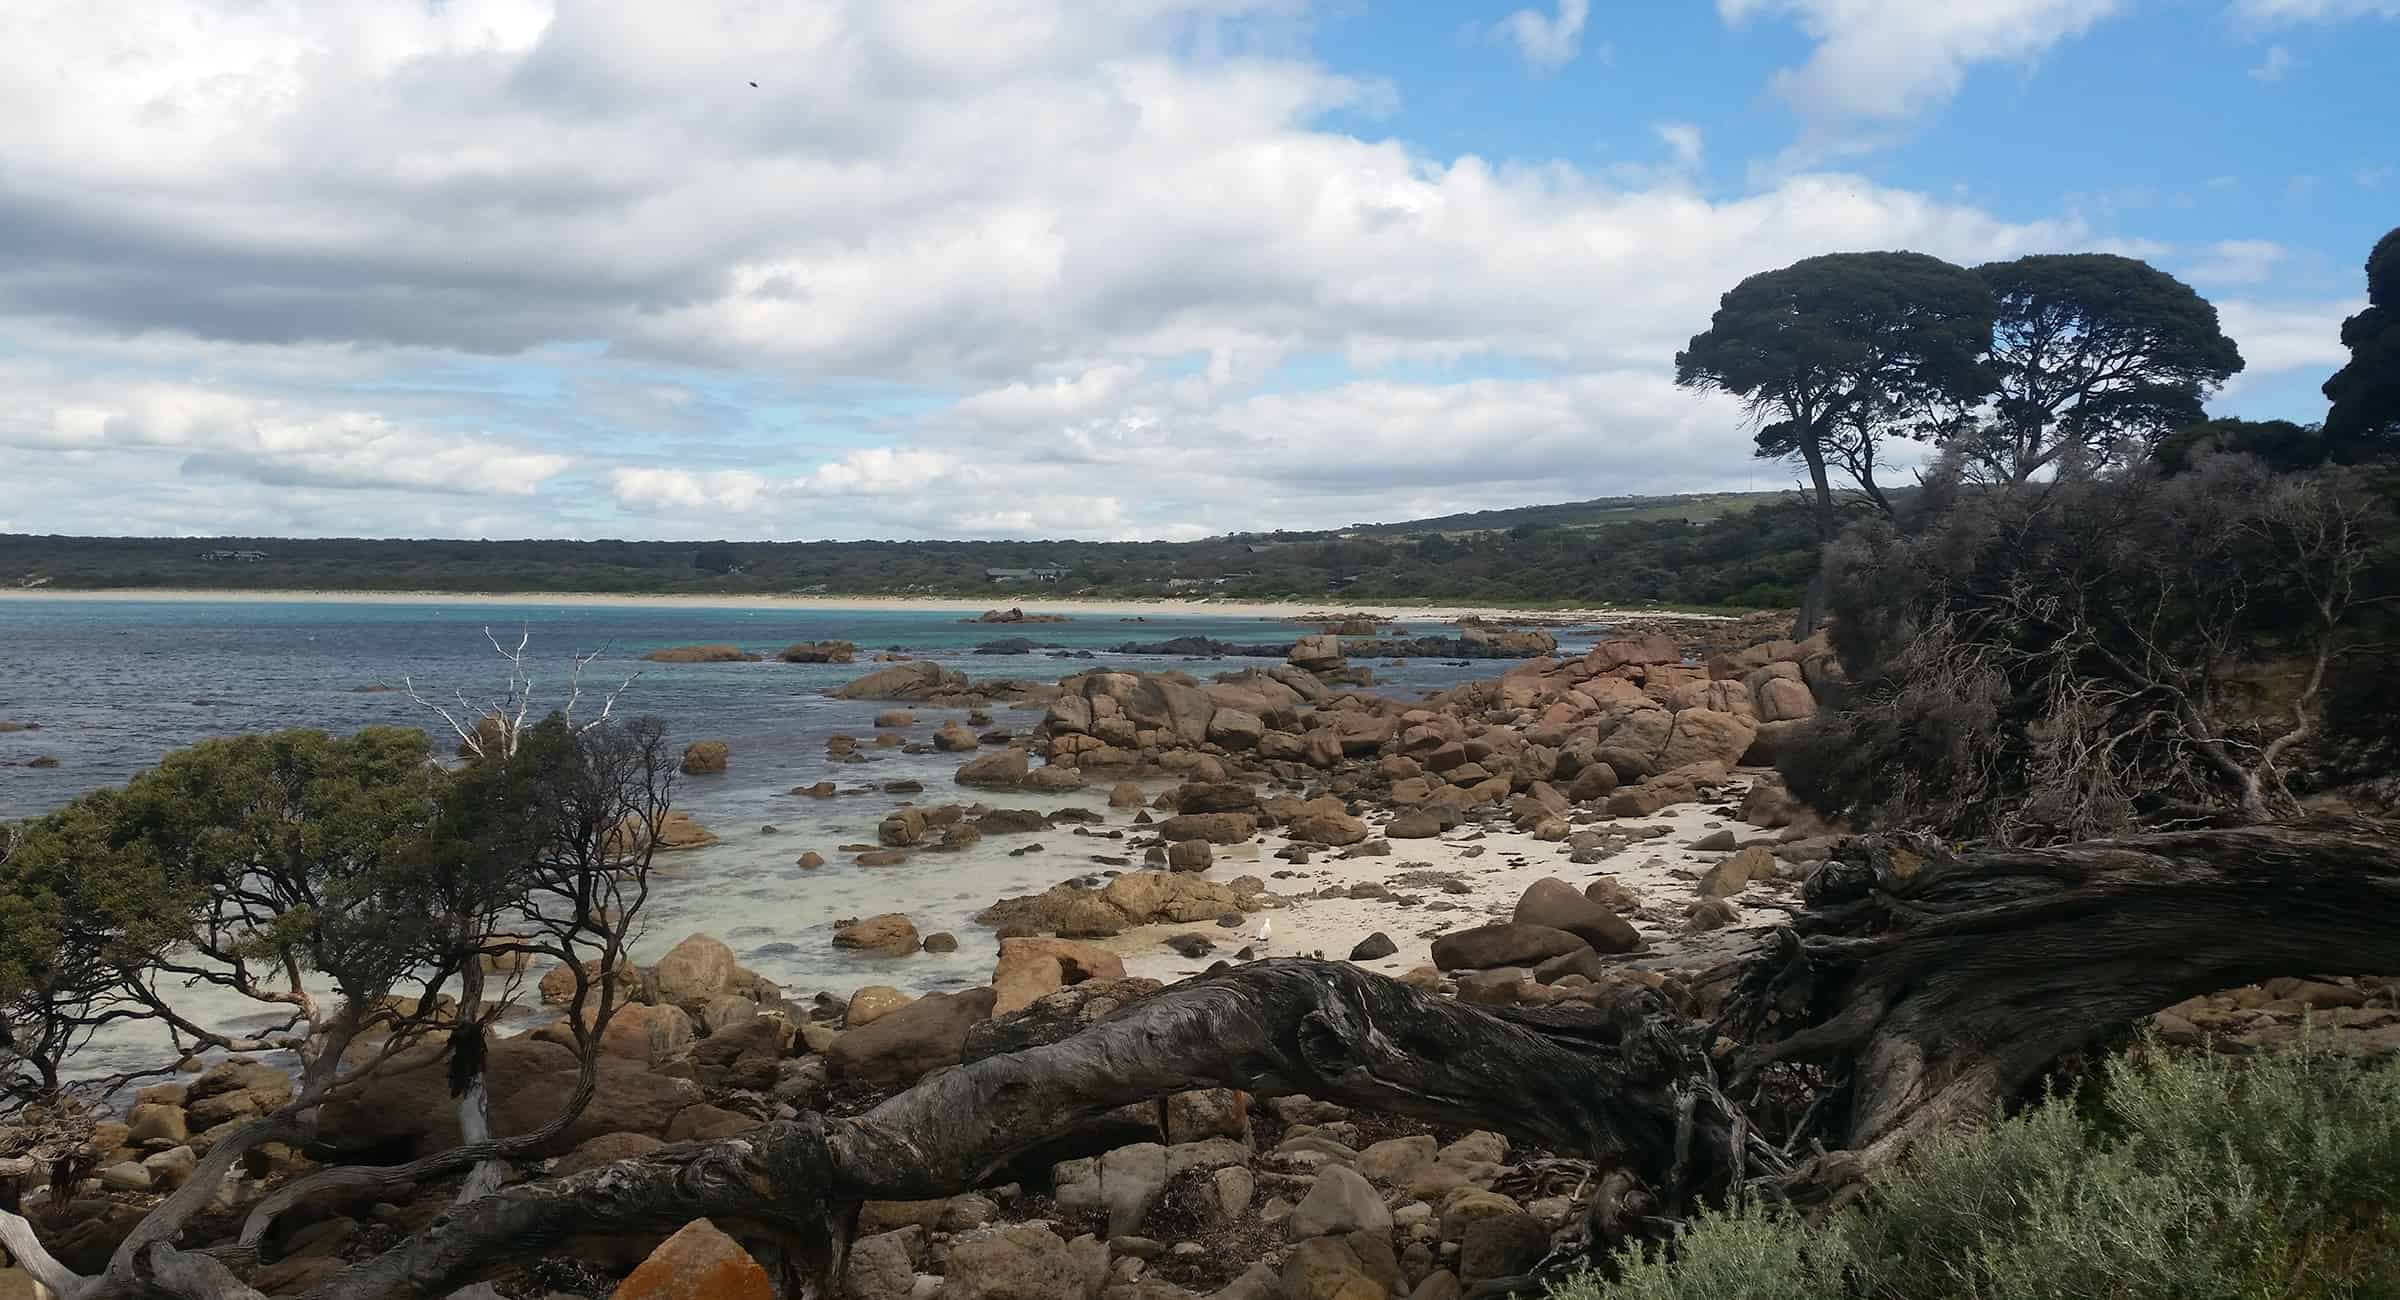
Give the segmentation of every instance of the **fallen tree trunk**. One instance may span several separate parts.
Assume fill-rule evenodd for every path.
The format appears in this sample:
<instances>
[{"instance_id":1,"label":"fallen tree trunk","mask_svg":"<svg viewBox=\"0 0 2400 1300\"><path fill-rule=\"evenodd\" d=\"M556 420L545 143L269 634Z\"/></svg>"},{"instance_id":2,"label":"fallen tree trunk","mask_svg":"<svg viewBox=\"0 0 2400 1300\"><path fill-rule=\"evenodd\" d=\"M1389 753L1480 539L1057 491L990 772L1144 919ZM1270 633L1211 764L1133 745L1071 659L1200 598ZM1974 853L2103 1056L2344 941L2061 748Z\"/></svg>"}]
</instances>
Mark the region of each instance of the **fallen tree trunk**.
<instances>
[{"instance_id":1,"label":"fallen tree trunk","mask_svg":"<svg viewBox=\"0 0 2400 1300\"><path fill-rule=\"evenodd\" d=\"M315 1287L310 1300L395 1300L439 1296L575 1234L671 1229L703 1216L752 1243L787 1298L831 1300L862 1200L939 1197L977 1187L1010 1158L1124 1105L1206 1086L1311 1096L1499 1132L1609 1168L1597 1214L1605 1241L1640 1229L1624 1221L1748 1178L1808 1193L1852 1182L1933 1126L1986 1116L2058 1058L2184 997L2283 973L2400 971L2400 829L2377 823L2331 822L2161 835L2051 849L1948 855L1909 840L1862 841L1810 882L1807 908L1768 952L1745 963L1723 1017L1699 1024L1637 990L1599 1007L1481 1010L1337 963L1277 959L1182 982L1072 1034L940 1072L856 1118L801 1117L733 1138L679 1146L561 1180L521 1185L458 1207L419 1235ZM1735 1092L1799 1061L1831 1075L1850 1101L1822 1132L1847 1149L1789 1171L1714 1082L1724 1038L1734 1040ZM223 1270L159 1242L136 1267L154 1291L193 1300L252 1300Z\"/></svg>"},{"instance_id":2,"label":"fallen tree trunk","mask_svg":"<svg viewBox=\"0 0 2400 1300\"><path fill-rule=\"evenodd\" d=\"M1752 963L1720 1029L1748 1045L1737 1059L1746 1083L1778 1061L1829 1064L1850 1096L1819 1138L1841 1152L1810 1180L1834 1188L1896 1157L1914 1137L1943 1126L1983 1120L2034 1085L2053 1063L2183 999L2282 975L2400 972L2400 832L2389 824L2330 819L2318 822L2179 832L2042 849L1995 849L1955 855L1913 837L1864 837L1814 878L1774 957Z\"/></svg>"}]
</instances>

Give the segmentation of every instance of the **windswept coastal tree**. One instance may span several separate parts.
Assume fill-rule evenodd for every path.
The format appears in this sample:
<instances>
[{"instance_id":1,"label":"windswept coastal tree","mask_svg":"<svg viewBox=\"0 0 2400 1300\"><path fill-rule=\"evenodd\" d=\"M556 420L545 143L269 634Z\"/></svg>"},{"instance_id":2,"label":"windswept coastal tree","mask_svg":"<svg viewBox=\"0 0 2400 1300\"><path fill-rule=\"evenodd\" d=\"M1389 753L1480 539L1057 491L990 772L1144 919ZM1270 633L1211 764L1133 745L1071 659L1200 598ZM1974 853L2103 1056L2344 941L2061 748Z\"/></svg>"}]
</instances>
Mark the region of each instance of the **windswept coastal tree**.
<instances>
[{"instance_id":1,"label":"windswept coastal tree","mask_svg":"<svg viewBox=\"0 0 2400 1300\"><path fill-rule=\"evenodd\" d=\"M2203 420L2203 401L2244 364L2234 343L2222 331L2215 308L2181 281L2136 259L2110 254L2036 254L1976 268L1996 304L1989 359L1995 382L1991 421L1962 440L1970 455L1999 482L2021 483L2070 463L2087 470L2117 463L2146 449L2171 432Z\"/></svg>"},{"instance_id":2,"label":"windswept coastal tree","mask_svg":"<svg viewBox=\"0 0 2400 1300\"><path fill-rule=\"evenodd\" d=\"M600 1036L630 995L622 973L646 897L657 829L667 810L675 764L656 720L573 719L562 710L533 719L521 659L511 679L504 744L486 744L455 770L440 766L423 731L375 726L346 739L297 730L210 741L172 755L122 788L97 792L13 829L0 875L0 1087L0 1132L39 1134L53 1118L80 1113L80 1095L129 1080L68 1082L69 1058L104 1026L131 1021L156 1025L183 1057L205 1050L293 1052L299 1077L289 1099L216 1138L187 1181L140 1222L99 1277L77 1277L51 1258L24 1217L0 1211L0 1244L61 1299L177 1290L147 1253L174 1241L246 1154L269 1142L308 1142L319 1113L407 1055L446 1058L464 1143L396 1168L336 1166L287 1183L250 1210L240 1241L251 1248L284 1212L322 1195L367 1195L463 1172L460 1201L480 1201L497 1186L506 1160L556 1137L593 1096ZM563 1022L579 1061L577 1083L559 1115L530 1132L494 1141L484 1111L485 1038L509 991L486 989L541 956L556 960L573 978ZM266 1030L228 1034L182 993L196 983L277 1016Z\"/></svg>"},{"instance_id":3,"label":"windswept coastal tree","mask_svg":"<svg viewBox=\"0 0 2400 1300\"><path fill-rule=\"evenodd\" d=\"M1878 510L1889 516L1893 504L1876 478L1886 437L1935 437L1955 428L1991 388L1991 375L1980 359L1989 342L1993 318L1990 294L1975 274L1922 253L1874 252L1824 255L1746 278L1724 296L1710 323L1676 358L1678 385L1737 395L1757 424L1757 456L1799 460L1807 470L1819 547L1832 542L1841 524L1829 470L1840 467ZM1823 618L1822 576L1807 585L1793 631L1805 637Z\"/></svg>"},{"instance_id":4,"label":"windswept coastal tree","mask_svg":"<svg viewBox=\"0 0 2400 1300\"><path fill-rule=\"evenodd\" d=\"M1797 458L1805 466L1813 489L1820 539L1829 541L1838 529L1829 468L1839 466L1887 514L1891 504L1874 477L1880 440L1893 435L1928 436L1947 427L1991 390L1991 377L1979 359L1991 340L1992 296L1975 274L1927 255L1907 252L1828 254L1748 277L1725 295L1709 326L1676 357L1678 385L1737 395L1760 423L1756 444L1761 458Z\"/></svg>"}]
</instances>

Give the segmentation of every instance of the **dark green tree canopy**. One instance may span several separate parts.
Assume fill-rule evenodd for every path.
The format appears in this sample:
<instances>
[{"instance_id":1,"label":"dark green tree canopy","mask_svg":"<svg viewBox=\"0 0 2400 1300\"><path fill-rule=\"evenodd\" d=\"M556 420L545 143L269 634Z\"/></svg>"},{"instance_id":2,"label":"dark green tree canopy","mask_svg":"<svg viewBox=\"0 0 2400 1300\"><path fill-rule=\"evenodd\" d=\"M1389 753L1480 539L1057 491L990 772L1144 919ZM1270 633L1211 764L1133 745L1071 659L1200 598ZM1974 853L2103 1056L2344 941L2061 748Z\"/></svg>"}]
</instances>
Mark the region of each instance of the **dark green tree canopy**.
<instances>
[{"instance_id":1,"label":"dark green tree canopy","mask_svg":"<svg viewBox=\"0 0 2400 1300\"><path fill-rule=\"evenodd\" d=\"M1992 378L1980 359L1990 340L1994 303L1977 275L1928 255L1906 252L1825 254L1746 278L1723 297L1710 325L1676 356L1679 385L1725 391L1741 397L1761 422L1758 455L1769 458L1796 457L1808 465L1818 498L1820 526L1830 535L1834 516L1825 465L1838 462L1873 496L1874 445L1883 435L1932 433L1991 391Z\"/></svg>"},{"instance_id":2,"label":"dark green tree canopy","mask_svg":"<svg viewBox=\"0 0 2400 1300\"><path fill-rule=\"evenodd\" d=\"M2185 284L2137 259L2110 254L2032 255L1977 267L1997 306L1989 356L1998 386L1993 402L1995 422L1969 445L1979 462L2015 483L2074 456L2106 463L2203 419L2203 400L2244 364L2235 343L2223 333L2214 307Z\"/></svg>"},{"instance_id":3,"label":"dark green tree canopy","mask_svg":"<svg viewBox=\"0 0 2400 1300\"><path fill-rule=\"evenodd\" d=\"M2378 241L2366 262L2369 306L2344 321L2341 337L2352 359L2326 382L2322 390L2332 404L2323 431L2336 459L2355 463L2400 450L2400 228L2393 229Z\"/></svg>"},{"instance_id":4,"label":"dark green tree canopy","mask_svg":"<svg viewBox=\"0 0 2400 1300\"><path fill-rule=\"evenodd\" d=\"M2227 417L2194 424L2169 435L2155 450L2159 469L2170 476L2189 471L2210 455L2231 453L2252 456L2274 473L2290 473L2322 465L2329 459L2327 441L2318 429L2283 420L2256 421Z\"/></svg>"}]
</instances>

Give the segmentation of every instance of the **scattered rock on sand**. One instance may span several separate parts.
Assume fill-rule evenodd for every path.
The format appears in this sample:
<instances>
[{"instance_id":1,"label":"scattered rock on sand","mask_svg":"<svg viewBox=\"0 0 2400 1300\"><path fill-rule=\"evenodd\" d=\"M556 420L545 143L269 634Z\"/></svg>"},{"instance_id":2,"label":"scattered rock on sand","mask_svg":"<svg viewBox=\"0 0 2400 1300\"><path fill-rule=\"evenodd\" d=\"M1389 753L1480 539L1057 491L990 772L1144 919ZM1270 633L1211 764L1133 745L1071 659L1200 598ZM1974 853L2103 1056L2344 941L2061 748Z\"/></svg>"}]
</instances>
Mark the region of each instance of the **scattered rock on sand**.
<instances>
[{"instance_id":1,"label":"scattered rock on sand","mask_svg":"<svg viewBox=\"0 0 2400 1300\"><path fill-rule=\"evenodd\" d=\"M1737 894L1753 881L1771 879L1774 872L1774 858L1764 846L1755 845L1730 855L1711 866L1701 877L1698 890L1707 897L1721 899Z\"/></svg>"},{"instance_id":2,"label":"scattered rock on sand","mask_svg":"<svg viewBox=\"0 0 2400 1300\"><path fill-rule=\"evenodd\" d=\"M1356 962L1374 960L1394 955L1397 951L1397 944L1386 934L1379 931L1372 934L1355 946L1349 954L1349 960Z\"/></svg>"},{"instance_id":3,"label":"scattered rock on sand","mask_svg":"<svg viewBox=\"0 0 2400 1300\"><path fill-rule=\"evenodd\" d=\"M1257 835L1257 820L1247 813L1217 812L1179 814L1160 824L1160 833L1169 841L1199 839L1214 844L1230 845L1244 843Z\"/></svg>"},{"instance_id":4,"label":"scattered rock on sand","mask_svg":"<svg viewBox=\"0 0 2400 1300\"><path fill-rule=\"evenodd\" d=\"M1512 922L1488 925L1440 936L1431 944L1434 963L1440 970L1493 968L1516 965L1527 966L1589 945L1577 935L1550 927Z\"/></svg>"},{"instance_id":5,"label":"scattered rock on sand","mask_svg":"<svg viewBox=\"0 0 2400 1300\"><path fill-rule=\"evenodd\" d=\"M1598 952L1617 953L1633 951L1641 946L1640 934L1616 912L1588 897L1560 878L1546 876L1529 887L1517 902L1512 919L1518 923L1561 930L1582 940Z\"/></svg>"}]
</instances>

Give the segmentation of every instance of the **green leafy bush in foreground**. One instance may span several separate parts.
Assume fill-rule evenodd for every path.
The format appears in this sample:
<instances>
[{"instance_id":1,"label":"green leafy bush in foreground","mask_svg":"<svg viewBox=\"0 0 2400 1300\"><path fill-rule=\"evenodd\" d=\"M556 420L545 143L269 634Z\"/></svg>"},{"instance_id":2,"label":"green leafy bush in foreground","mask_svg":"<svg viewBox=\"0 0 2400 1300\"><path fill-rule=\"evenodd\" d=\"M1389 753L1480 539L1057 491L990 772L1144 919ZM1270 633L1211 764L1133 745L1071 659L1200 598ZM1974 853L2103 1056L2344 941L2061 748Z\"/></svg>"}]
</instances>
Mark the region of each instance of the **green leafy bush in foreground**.
<instances>
[{"instance_id":1,"label":"green leafy bush in foreground","mask_svg":"<svg viewBox=\"0 0 2400 1300\"><path fill-rule=\"evenodd\" d=\"M2400 1061L2363 1067L2306 1044L2251 1058L2169 1053L2150 1043L2111 1062L2094 1096L2057 1096L1987 1130L1933 1140L1877 1184L1870 1201L1813 1227L1761 1207L1702 1216L1679 1238L1673 1258L1630 1251L1618 1259L1619 1281L1588 1275L1553 1291L1554 1300L1953 1300L2270 1300L2376 1300L2400 1296Z\"/></svg>"}]
</instances>

